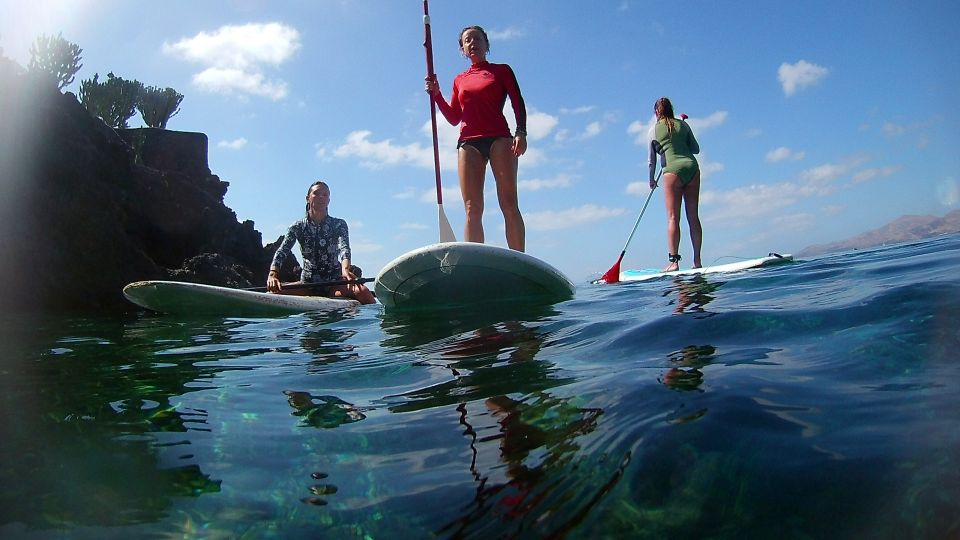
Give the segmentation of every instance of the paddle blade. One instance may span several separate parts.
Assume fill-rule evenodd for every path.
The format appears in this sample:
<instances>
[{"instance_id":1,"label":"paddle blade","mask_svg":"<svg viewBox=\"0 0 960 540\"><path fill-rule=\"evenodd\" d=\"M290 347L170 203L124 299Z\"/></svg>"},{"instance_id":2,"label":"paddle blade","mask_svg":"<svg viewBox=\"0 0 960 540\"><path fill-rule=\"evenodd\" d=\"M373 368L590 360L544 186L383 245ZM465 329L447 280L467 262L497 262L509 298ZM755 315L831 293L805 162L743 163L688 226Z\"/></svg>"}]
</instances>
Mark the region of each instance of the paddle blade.
<instances>
[{"instance_id":1,"label":"paddle blade","mask_svg":"<svg viewBox=\"0 0 960 540\"><path fill-rule=\"evenodd\" d=\"M440 243L456 242L456 237L443 209L442 204L438 204L439 221Z\"/></svg>"},{"instance_id":2,"label":"paddle blade","mask_svg":"<svg viewBox=\"0 0 960 540\"><path fill-rule=\"evenodd\" d=\"M616 262L598 281L609 284L613 283L617 283L620 281L619 279L621 262L623 258L625 252L622 252L618 258Z\"/></svg>"}]
</instances>

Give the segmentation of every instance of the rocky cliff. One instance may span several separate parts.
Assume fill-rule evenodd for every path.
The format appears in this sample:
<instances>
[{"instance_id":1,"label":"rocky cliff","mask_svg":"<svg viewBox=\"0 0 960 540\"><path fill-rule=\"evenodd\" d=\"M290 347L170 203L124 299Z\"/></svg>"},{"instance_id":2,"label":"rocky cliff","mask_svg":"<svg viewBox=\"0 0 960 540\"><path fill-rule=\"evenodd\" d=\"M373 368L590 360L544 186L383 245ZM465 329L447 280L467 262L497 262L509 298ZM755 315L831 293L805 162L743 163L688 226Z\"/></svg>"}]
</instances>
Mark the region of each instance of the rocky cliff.
<instances>
[{"instance_id":1,"label":"rocky cliff","mask_svg":"<svg viewBox=\"0 0 960 540\"><path fill-rule=\"evenodd\" d=\"M250 220L240 222L223 201L229 185L208 170L206 135L154 129L114 130L89 114L72 93L61 94L43 82L31 79L15 63L0 60L0 271L6 283L0 290L0 305L7 310L54 311L80 311L129 308L120 291L127 282L151 279L172 279L238 287L262 285L274 246L263 247L261 234ZM292 263L284 269L283 279L296 279Z\"/></svg>"},{"instance_id":2,"label":"rocky cliff","mask_svg":"<svg viewBox=\"0 0 960 540\"><path fill-rule=\"evenodd\" d=\"M929 215L909 215L903 216L877 229L869 231L848 239L832 243L815 245L807 247L797 254L800 257L807 257L819 254L857 249L864 249L878 246L915 241L947 234L952 234L960 232L960 210L955 210L941 217Z\"/></svg>"}]
</instances>

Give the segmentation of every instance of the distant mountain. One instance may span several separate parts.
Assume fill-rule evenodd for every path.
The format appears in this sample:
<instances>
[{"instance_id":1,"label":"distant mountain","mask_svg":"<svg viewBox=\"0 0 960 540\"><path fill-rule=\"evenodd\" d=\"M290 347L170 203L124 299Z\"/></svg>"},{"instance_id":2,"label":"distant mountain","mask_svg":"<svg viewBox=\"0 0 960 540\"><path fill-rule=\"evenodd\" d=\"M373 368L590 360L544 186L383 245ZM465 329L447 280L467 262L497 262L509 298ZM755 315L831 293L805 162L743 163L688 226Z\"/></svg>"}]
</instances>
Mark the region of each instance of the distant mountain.
<instances>
[{"instance_id":1,"label":"distant mountain","mask_svg":"<svg viewBox=\"0 0 960 540\"><path fill-rule=\"evenodd\" d=\"M831 252L870 248L883 245L914 241L946 234L960 233L960 210L954 210L942 217L927 215L909 215L903 216L890 223L879 228L842 241L826 244L813 245L805 248L798 253L797 257L807 257Z\"/></svg>"}]
</instances>

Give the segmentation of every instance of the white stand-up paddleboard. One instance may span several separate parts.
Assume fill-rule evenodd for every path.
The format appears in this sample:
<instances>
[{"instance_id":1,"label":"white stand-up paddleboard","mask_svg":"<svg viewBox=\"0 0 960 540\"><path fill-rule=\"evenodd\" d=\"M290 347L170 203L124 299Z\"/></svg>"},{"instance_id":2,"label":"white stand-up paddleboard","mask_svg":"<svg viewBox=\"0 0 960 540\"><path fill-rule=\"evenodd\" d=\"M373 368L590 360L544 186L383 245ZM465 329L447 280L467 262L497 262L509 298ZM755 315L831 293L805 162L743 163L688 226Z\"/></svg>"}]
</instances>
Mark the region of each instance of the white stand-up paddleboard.
<instances>
[{"instance_id":1,"label":"white stand-up paddleboard","mask_svg":"<svg viewBox=\"0 0 960 540\"><path fill-rule=\"evenodd\" d=\"M707 266L696 269L686 269L670 272L665 272L655 269L631 270L625 270L620 273L620 281L645 281L670 276L678 276L727 272L733 272L791 262L793 259L792 255L781 255L772 253L765 257L750 259L727 264Z\"/></svg>"},{"instance_id":2,"label":"white stand-up paddleboard","mask_svg":"<svg viewBox=\"0 0 960 540\"><path fill-rule=\"evenodd\" d=\"M123 288L123 295L133 303L153 311L182 315L202 315L248 317L301 313L311 311L330 311L356 307L360 305L358 301L352 299L274 294L201 284L170 281L142 281L129 284Z\"/></svg>"},{"instance_id":3,"label":"white stand-up paddleboard","mask_svg":"<svg viewBox=\"0 0 960 540\"><path fill-rule=\"evenodd\" d=\"M445 242L426 246L407 253L393 260L384 267L376 278L375 293L379 301L386 307L417 307L448 306L488 302L529 302L552 303L572 298L575 288L570 280L550 265L528 254L496 246L467 242Z\"/></svg>"}]
</instances>

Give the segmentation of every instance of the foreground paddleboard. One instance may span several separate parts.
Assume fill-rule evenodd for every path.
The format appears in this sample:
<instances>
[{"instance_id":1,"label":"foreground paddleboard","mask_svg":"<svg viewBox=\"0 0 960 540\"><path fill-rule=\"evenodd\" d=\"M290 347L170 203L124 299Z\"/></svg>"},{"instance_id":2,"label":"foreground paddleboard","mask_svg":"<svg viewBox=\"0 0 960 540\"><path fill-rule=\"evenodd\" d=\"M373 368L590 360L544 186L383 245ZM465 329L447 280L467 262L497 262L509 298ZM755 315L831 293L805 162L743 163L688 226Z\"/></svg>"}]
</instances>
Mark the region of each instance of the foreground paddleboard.
<instances>
[{"instance_id":1,"label":"foreground paddleboard","mask_svg":"<svg viewBox=\"0 0 960 540\"><path fill-rule=\"evenodd\" d=\"M489 302L553 303L571 298L574 293L574 286L567 277L547 263L525 253L491 245L468 242L450 242L430 245L409 252L388 263L377 276L374 289L378 300L386 307L436 307Z\"/></svg>"},{"instance_id":2,"label":"foreground paddleboard","mask_svg":"<svg viewBox=\"0 0 960 540\"><path fill-rule=\"evenodd\" d=\"M620 273L620 281L643 281L660 278L667 276L677 276L729 272L733 272L791 262L793 259L792 255L781 255L772 253L765 257L739 261L727 264L708 266L696 269L685 269L672 272L664 272L655 269L633 270L625 270Z\"/></svg>"},{"instance_id":3,"label":"foreground paddleboard","mask_svg":"<svg viewBox=\"0 0 960 540\"><path fill-rule=\"evenodd\" d=\"M184 315L247 316L264 316L300 313L311 311L331 311L359 306L359 302L351 299L273 294L201 284L171 281L142 281L129 284L123 288L123 295L133 303L150 310L165 313Z\"/></svg>"}]
</instances>

